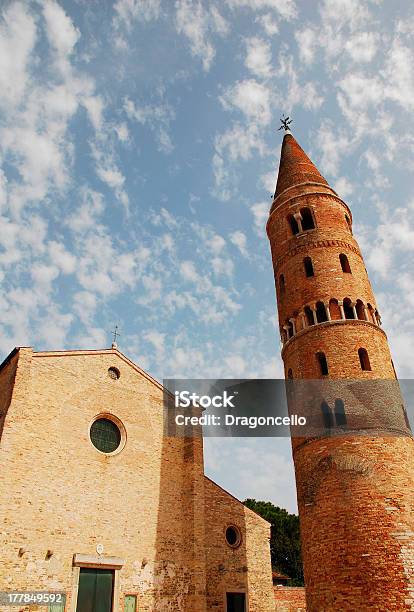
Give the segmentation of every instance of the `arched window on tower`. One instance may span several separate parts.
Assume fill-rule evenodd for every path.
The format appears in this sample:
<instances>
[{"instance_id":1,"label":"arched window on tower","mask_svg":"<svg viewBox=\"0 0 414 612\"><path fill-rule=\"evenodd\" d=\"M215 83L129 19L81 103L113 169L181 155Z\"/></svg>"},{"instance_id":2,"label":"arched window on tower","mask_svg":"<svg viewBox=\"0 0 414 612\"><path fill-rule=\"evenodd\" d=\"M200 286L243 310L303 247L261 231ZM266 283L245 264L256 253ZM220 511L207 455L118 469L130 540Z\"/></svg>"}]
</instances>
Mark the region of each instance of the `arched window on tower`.
<instances>
[{"instance_id":1,"label":"arched window on tower","mask_svg":"<svg viewBox=\"0 0 414 612\"><path fill-rule=\"evenodd\" d=\"M327 402L323 401L321 404L321 409L324 427L328 429L332 428L334 424L333 417L331 410Z\"/></svg>"},{"instance_id":2,"label":"arched window on tower","mask_svg":"<svg viewBox=\"0 0 414 612\"><path fill-rule=\"evenodd\" d=\"M319 351L316 355L320 370L320 374L324 376L328 375L329 372L328 367L327 361L325 353Z\"/></svg>"},{"instance_id":3,"label":"arched window on tower","mask_svg":"<svg viewBox=\"0 0 414 612\"><path fill-rule=\"evenodd\" d=\"M364 348L360 348L359 347L358 352L361 368L364 371L371 371L371 367L369 358L367 350Z\"/></svg>"},{"instance_id":4,"label":"arched window on tower","mask_svg":"<svg viewBox=\"0 0 414 612\"><path fill-rule=\"evenodd\" d=\"M312 260L310 257L305 257L303 261L306 277L310 277L314 276L314 272Z\"/></svg>"},{"instance_id":5,"label":"arched window on tower","mask_svg":"<svg viewBox=\"0 0 414 612\"><path fill-rule=\"evenodd\" d=\"M345 298L343 302L343 307L346 320L347 319L355 319L354 311L353 310L351 301L349 298Z\"/></svg>"},{"instance_id":6,"label":"arched window on tower","mask_svg":"<svg viewBox=\"0 0 414 612\"><path fill-rule=\"evenodd\" d=\"M352 235L352 226L350 218L347 214L345 214L345 218L348 228Z\"/></svg>"},{"instance_id":7,"label":"arched window on tower","mask_svg":"<svg viewBox=\"0 0 414 612\"><path fill-rule=\"evenodd\" d=\"M329 308L332 321L333 320L341 320L342 317L338 302L338 300L334 298L332 298L329 302Z\"/></svg>"},{"instance_id":8,"label":"arched window on tower","mask_svg":"<svg viewBox=\"0 0 414 612\"><path fill-rule=\"evenodd\" d=\"M306 317L307 325L310 326L314 325L314 321L313 312L309 306L307 306L304 308L304 312Z\"/></svg>"},{"instance_id":9,"label":"arched window on tower","mask_svg":"<svg viewBox=\"0 0 414 612\"><path fill-rule=\"evenodd\" d=\"M314 219L310 208L306 207L305 208L301 208L300 211L302 218L302 227L303 231L304 231L316 228L315 227Z\"/></svg>"},{"instance_id":10,"label":"arched window on tower","mask_svg":"<svg viewBox=\"0 0 414 612\"><path fill-rule=\"evenodd\" d=\"M287 378L289 379L293 379L293 373L291 368L290 367L287 374Z\"/></svg>"},{"instance_id":11,"label":"arched window on tower","mask_svg":"<svg viewBox=\"0 0 414 612\"><path fill-rule=\"evenodd\" d=\"M351 273L351 270L349 262L347 256L344 254L340 254L339 257L341 265L342 271L345 273Z\"/></svg>"},{"instance_id":12,"label":"arched window on tower","mask_svg":"<svg viewBox=\"0 0 414 612\"><path fill-rule=\"evenodd\" d=\"M279 288L280 296L283 296L285 292L285 279L283 274L282 273L279 277Z\"/></svg>"},{"instance_id":13,"label":"arched window on tower","mask_svg":"<svg viewBox=\"0 0 414 612\"><path fill-rule=\"evenodd\" d=\"M365 315L365 308L363 303L359 298L356 302L356 306L357 318L360 320L366 320Z\"/></svg>"},{"instance_id":14,"label":"arched window on tower","mask_svg":"<svg viewBox=\"0 0 414 612\"><path fill-rule=\"evenodd\" d=\"M299 232L299 227L297 222L295 218L291 213L287 218L293 235L297 235Z\"/></svg>"},{"instance_id":15,"label":"arched window on tower","mask_svg":"<svg viewBox=\"0 0 414 612\"><path fill-rule=\"evenodd\" d=\"M316 304L316 315L318 323L322 323L328 320L325 306L323 302L319 301Z\"/></svg>"},{"instance_id":16,"label":"arched window on tower","mask_svg":"<svg viewBox=\"0 0 414 612\"><path fill-rule=\"evenodd\" d=\"M347 422L344 403L342 399L336 399L335 402L335 421L337 426L342 427L346 426Z\"/></svg>"},{"instance_id":17,"label":"arched window on tower","mask_svg":"<svg viewBox=\"0 0 414 612\"><path fill-rule=\"evenodd\" d=\"M294 334L294 331L293 326L291 321L286 322L287 330L288 339L292 338Z\"/></svg>"}]
</instances>

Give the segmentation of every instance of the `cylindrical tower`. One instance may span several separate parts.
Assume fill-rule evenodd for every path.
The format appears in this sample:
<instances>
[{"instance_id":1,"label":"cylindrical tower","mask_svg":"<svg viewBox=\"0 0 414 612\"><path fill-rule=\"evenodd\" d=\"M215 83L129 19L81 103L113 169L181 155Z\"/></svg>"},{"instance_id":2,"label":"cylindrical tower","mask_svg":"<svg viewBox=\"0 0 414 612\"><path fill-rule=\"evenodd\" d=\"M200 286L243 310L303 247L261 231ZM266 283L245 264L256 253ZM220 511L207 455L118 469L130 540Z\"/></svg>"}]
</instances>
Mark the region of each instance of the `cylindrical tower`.
<instances>
[{"instance_id":1,"label":"cylindrical tower","mask_svg":"<svg viewBox=\"0 0 414 612\"><path fill-rule=\"evenodd\" d=\"M327 404L321 407L321 419L328 417L329 435L319 435L305 439L291 439L295 467L308 611L313 612L378 610L383 612L414 610L414 442L397 391L393 408L401 409L401 420L390 428L389 405L385 402L376 408L381 426L369 435L352 435L352 429L334 436L331 429L346 422L347 404L337 412ZM285 376L292 379L395 380L395 373L388 345L360 249L352 234L352 214L348 207L328 184L288 131L283 140L277 185L267 227L274 269Z\"/></svg>"}]
</instances>

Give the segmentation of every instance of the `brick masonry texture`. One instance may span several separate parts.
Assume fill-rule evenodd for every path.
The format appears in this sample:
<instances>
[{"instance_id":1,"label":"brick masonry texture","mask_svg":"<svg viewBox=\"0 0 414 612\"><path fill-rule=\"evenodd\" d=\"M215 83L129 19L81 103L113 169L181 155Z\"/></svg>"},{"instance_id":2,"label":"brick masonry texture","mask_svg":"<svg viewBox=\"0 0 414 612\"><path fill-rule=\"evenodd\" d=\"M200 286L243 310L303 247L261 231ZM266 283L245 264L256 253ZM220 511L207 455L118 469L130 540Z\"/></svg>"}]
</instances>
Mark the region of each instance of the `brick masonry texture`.
<instances>
[{"instance_id":1,"label":"brick masonry texture","mask_svg":"<svg viewBox=\"0 0 414 612\"><path fill-rule=\"evenodd\" d=\"M360 402L347 396L343 398L349 428L355 427L361 417L361 407L373 407L368 417L375 417L376 435L354 435L344 432L308 439L292 438L300 519L306 590L307 608L310 612L347 611L395 611L414 610L414 441L405 421L400 394L385 333L379 325L380 320L375 299L358 245L352 235L352 216L348 207L329 186L291 135L287 133L283 142L277 187L267 227L272 254L286 378L301 379L367 381L365 395ZM316 226L294 234L290 218L308 208ZM310 320L303 314L305 307L315 308L318 301L325 307L326 320ZM339 306L347 297L358 309L356 318L344 318ZM370 382L379 380L385 383L385 393L375 392L369 398ZM363 370L358 352L362 348L368 352L370 369ZM315 274L307 278L303 259L310 256ZM328 374L323 374L317 352L326 355ZM343 271L340 254L347 256L351 272ZM291 411L297 405L290 402ZM322 412L314 417L322 419Z\"/></svg>"},{"instance_id":2,"label":"brick masonry texture","mask_svg":"<svg viewBox=\"0 0 414 612\"><path fill-rule=\"evenodd\" d=\"M274 610L269 543L270 525L204 476L202 438L166 438L163 434L163 393L160 385L116 350L38 353L22 348L0 370L0 405L4 426L0 449L3 494L0 498L1 552L0 590L61 590L67 593L67 610L75 610L79 567L72 566L74 554L97 557L97 544L105 547L100 561L113 557L120 559L123 566L117 571L114 610L123 610L125 594L137 594L138 611L225 611L225 592L236 588L247 592L251 612L269 612ZM117 416L125 427L127 444L119 454L106 455L97 451L90 441L88 428L98 414ZM225 542L225 529L228 524L236 525L242 533L242 544L235 550ZM119 368L120 380L114 380L107 374L110 367Z\"/></svg>"},{"instance_id":3,"label":"brick masonry texture","mask_svg":"<svg viewBox=\"0 0 414 612\"><path fill-rule=\"evenodd\" d=\"M306 612L306 600L305 589L301 587L274 586L274 593L276 604L276 612Z\"/></svg>"}]
</instances>

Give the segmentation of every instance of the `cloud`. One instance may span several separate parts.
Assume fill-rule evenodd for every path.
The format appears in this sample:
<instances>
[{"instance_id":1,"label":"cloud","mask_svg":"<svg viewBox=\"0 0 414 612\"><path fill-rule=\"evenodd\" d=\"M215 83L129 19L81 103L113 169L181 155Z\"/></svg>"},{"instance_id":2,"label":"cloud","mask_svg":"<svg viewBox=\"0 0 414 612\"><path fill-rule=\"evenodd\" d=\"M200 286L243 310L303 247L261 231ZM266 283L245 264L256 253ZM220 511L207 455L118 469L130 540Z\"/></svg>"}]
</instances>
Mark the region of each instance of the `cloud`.
<instances>
[{"instance_id":1,"label":"cloud","mask_svg":"<svg viewBox=\"0 0 414 612\"><path fill-rule=\"evenodd\" d=\"M136 121L142 125L148 125L151 130L155 133L158 144L158 149L163 152L168 154L172 152L174 147L169 134L169 129L170 123L174 118L175 114L171 106L167 103L163 103L156 105L147 105L139 106L130 99L126 98L124 101L124 109L127 116L130 120Z\"/></svg>"},{"instance_id":2,"label":"cloud","mask_svg":"<svg viewBox=\"0 0 414 612\"><path fill-rule=\"evenodd\" d=\"M212 5L209 9L205 8L204 4L198 0L177 0L175 4L176 10L175 21L177 32L185 35L189 42L192 55L201 59L204 71L208 72L215 57L215 49L210 39L211 33L217 33L221 35L227 34L229 29L227 22L220 13L216 5Z\"/></svg>"},{"instance_id":3,"label":"cloud","mask_svg":"<svg viewBox=\"0 0 414 612\"><path fill-rule=\"evenodd\" d=\"M250 209L253 215L254 223L257 235L258 234L262 239L265 235L265 228L267 221L269 213L270 205L267 203L259 202L252 205Z\"/></svg>"},{"instance_id":4,"label":"cloud","mask_svg":"<svg viewBox=\"0 0 414 612\"><path fill-rule=\"evenodd\" d=\"M247 239L246 235L242 232L241 231L232 232L229 236L231 242L238 248L240 252L244 257L248 257L247 246Z\"/></svg>"},{"instance_id":5,"label":"cloud","mask_svg":"<svg viewBox=\"0 0 414 612\"><path fill-rule=\"evenodd\" d=\"M255 11L266 9L274 9L283 19L290 20L297 16L297 8L295 2L292 0L225 0L227 5L232 9L239 8L249 8Z\"/></svg>"},{"instance_id":6,"label":"cloud","mask_svg":"<svg viewBox=\"0 0 414 612\"><path fill-rule=\"evenodd\" d=\"M161 0L117 0L114 6L115 15L114 20L115 27L125 27L129 32L131 29L134 21L149 22L153 20L157 20L160 16L161 8Z\"/></svg>"},{"instance_id":7,"label":"cloud","mask_svg":"<svg viewBox=\"0 0 414 612\"><path fill-rule=\"evenodd\" d=\"M345 49L356 63L364 63L371 62L377 53L379 38L377 33L364 31L356 34L350 38L348 40L345 45Z\"/></svg>"},{"instance_id":8,"label":"cloud","mask_svg":"<svg viewBox=\"0 0 414 612\"><path fill-rule=\"evenodd\" d=\"M220 98L221 103L226 110L235 108L242 112L248 120L252 121L258 124L267 125L271 119L270 96L270 90L264 85L253 79L249 79L237 82L226 90Z\"/></svg>"},{"instance_id":9,"label":"cloud","mask_svg":"<svg viewBox=\"0 0 414 612\"><path fill-rule=\"evenodd\" d=\"M73 23L59 4L53 0L45 0L43 4L43 12L46 23L46 31L49 43L56 51L60 61L66 61L73 52L74 48L80 37L79 31L74 27Z\"/></svg>"},{"instance_id":10,"label":"cloud","mask_svg":"<svg viewBox=\"0 0 414 612\"><path fill-rule=\"evenodd\" d=\"M0 26L0 106L10 109L20 103L29 83L29 67L31 56L36 40L36 22L32 14L20 3L12 3L2 13L3 22Z\"/></svg>"},{"instance_id":11,"label":"cloud","mask_svg":"<svg viewBox=\"0 0 414 612\"><path fill-rule=\"evenodd\" d=\"M272 62L271 45L266 41L257 37L256 37L246 39L246 48L247 50L245 62L246 67L256 76L260 78L268 78L271 74L272 68L271 66Z\"/></svg>"}]
</instances>

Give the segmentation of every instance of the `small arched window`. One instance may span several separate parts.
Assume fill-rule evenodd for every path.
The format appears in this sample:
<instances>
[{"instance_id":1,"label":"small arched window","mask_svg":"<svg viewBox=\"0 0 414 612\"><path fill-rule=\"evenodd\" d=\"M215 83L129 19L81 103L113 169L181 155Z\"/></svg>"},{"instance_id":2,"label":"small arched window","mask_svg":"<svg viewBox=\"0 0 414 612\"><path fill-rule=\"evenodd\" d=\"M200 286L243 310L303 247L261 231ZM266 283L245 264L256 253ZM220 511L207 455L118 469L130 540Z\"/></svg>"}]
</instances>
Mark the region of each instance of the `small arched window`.
<instances>
[{"instance_id":1,"label":"small arched window","mask_svg":"<svg viewBox=\"0 0 414 612\"><path fill-rule=\"evenodd\" d=\"M279 287L281 297L285 292L285 279L283 274L282 273L279 277Z\"/></svg>"},{"instance_id":2,"label":"small arched window","mask_svg":"<svg viewBox=\"0 0 414 612\"><path fill-rule=\"evenodd\" d=\"M351 221L348 215L346 214L345 213L345 218L348 228L352 235L352 226Z\"/></svg>"},{"instance_id":3,"label":"small arched window","mask_svg":"<svg viewBox=\"0 0 414 612\"><path fill-rule=\"evenodd\" d=\"M294 216L292 214L288 216L288 221L293 235L297 235L299 232L299 227L297 222Z\"/></svg>"},{"instance_id":4,"label":"small arched window","mask_svg":"<svg viewBox=\"0 0 414 612\"><path fill-rule=\"evenodd\" d=\"M292 338L294 334L294 331L293 326L291 321L288 321L287 324L287 329L288 339Z\"/></svg>"},{"instance_id":5,"label":"small arched window","mask_svg":"<svg viewBox=\"0 0 414 612\"><path fill-rule=\"evenodd\" d=\"M319 351L316 355L319 365L321 375L325 376L329 373L327 361L325 353Z\"/></svg>"},{"instance_id":6,"label":"small arched window","mask_svg":"<svg viewBox=\"0 0 414 612\"><path fill-rule=\"evenodd\" d=\"M302 219L302 227L303 231L309 230L315 228L315 225L312 213L310 209L311 208L305 207L307 208L301 208L300 211Z\"/></svg>"},{"instance_id":7,"label":"small arched window","mask_svg":"<svg viewBox=\"0 0 414 612\"><path fill-rule=\"evenodd\" d=\"M357 317L359 320L366 320L365 314L365 310L363 302L359 299L358 299L356 303L356 307Z\"/></svg>"},{"instance_id":8,"label":"small arched window","mask_svg":"<svg viewBox=\"0 0 414 612\"><path fill-rule=\"evenodd\" d=\"M344 254L340 254L339 257L341 265L342 271L345 273L351 273L351 270L349 262L347 256Z\"/></svg>"},{"instance_id":9,"label":"small arched window","mask_svg":"<svg viewBox=\"0 0 414 612\"><path fill-rule=\"evenodd\" d=\"M314 272L312 260L310 257L305 257L303 261L306 277L310 277L314 276Z\"/></svg>"},{"instance_id":10,"label":"small arched window","mask_svg":"<svg viewBox=\"0 0 414 612\"><path fill-rule=\"evenodd\" d=\"M346 320L347 319L355 319L355 316L351 301L349 298L345 298L343 302L343 307Z\"/></svg>"},{"instance_id":11,"label":"small arched window","mask_svg":"<svg viewBox=\"0 0 414 612\"><path fill-rule=\"evenodd\" d=\"M371 367L369 358L367 350L364 348L358 348L358 353L360 361L361 369L364 371L371 371Z\"/></svg>"},{"instance_id":12,"label":"small arched window","mask_svg":"<svg viewBox=\"0 0 414 612\"><path fill-rule=\"evenodd\" d=\"M288 379L293 379L293 373L291 367L288 371L287 375Z\"/></svg>"},{"instance_id":13,"label":"small arched window","mask_svg":"<svg viewBox=\"0 0 414 612\"><path fill-rule=\"evenodd\" d=\"M333 420L333 416L330 408L327 402L323 401L321 404L321 410L323 419L323 423L325 428L328 429L332 428L334 423Z\"/></svg>"},{"instance_id":14,"label":"small arched window","mask_svg":"<svg viewBox=\"0 0 414 612\"><path fill-rule=\"evenodd\" d=\"M323 302L319 301L316 304L316 314L318 323L320 323L324 322L328 320L326 310L326 308Z\"/></svg>"},{"instance_id":15,"label":"small arched window","mask_svg":"<svg viewBox=\"0 0 414 612\"><path fill-rule=\"evenodd\" d=\"M332 321L333 320L340 320L342 317L338 302L338 300L334 298L332 298L329 303L329 308Z\"/></svg>"},{"instance_id":16,"label":"small arched window","mask_svg":"<svg viewBox=\"0 0 414 612\"><path fill-rule=\"evenodd\" d=\"M345 411L344 401L340 399L336 399L335 402L335 417L336 425L341 427L346 426L347 422Z\"/></svg>"},{"instance_id":17,"label":"small arched window","mask_svg":"<svg viewBox=\"0 0 414 612\"><path fill-rule=\"evenodd\" d=\"M305 314L308 327L314 325L314 320L313 313L310 307L308 306L307 305L304 309Z\"/></svg>"}]
</instances>

